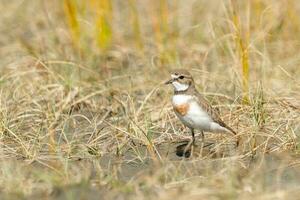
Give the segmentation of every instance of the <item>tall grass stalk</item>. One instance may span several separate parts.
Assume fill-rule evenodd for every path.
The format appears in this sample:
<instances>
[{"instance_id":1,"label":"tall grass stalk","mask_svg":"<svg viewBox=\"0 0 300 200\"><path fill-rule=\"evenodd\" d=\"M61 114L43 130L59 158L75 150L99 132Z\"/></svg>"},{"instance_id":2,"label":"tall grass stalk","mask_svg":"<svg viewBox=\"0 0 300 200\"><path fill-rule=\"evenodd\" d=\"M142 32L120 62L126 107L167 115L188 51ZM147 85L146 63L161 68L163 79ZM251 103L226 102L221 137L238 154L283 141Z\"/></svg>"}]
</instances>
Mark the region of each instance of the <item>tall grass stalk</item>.
<instances>
[{"instance_id":1,"label":"tall grass stalk","mask_svg":"<svg viewBox=\"0 0 300 200\"><path fill-rule=\"evenodd\" d=\"M75 47L79 47L80 33L80 26L78 22L78 17L77 19L78 12L75 1L69 0L64 0L64 12L68 23L72 38L73 43Z\"/></svg>"},{"instance_id":2,"label":"tall grass stalk","mask_svg":"<svg viewBox=\"0 0 300 200\"><path fill-rule=\"evenodd\" d=\"M249 103L249 48L249 42L250 32L249 23L248 21L246 30L243 30L243 27L240 21L240 15L238 6L238 2L235 0L231 0L232 6L232 17L233 23L235 27L235 37L237 49L241 65L242 73L242 86L244 95L243 96L243 102L245 103ZM249 14L250 5L248 2L248 13Z\"/></svg>"},{"instance_id":3,"label":"tall grass stalk","mask_svg":"<svg viewBox=\"0 0 300 200\"><path fill-rule=\"evenodd\" d=\"M98 1L96 0L92 0L94 7L96 10L96 38L98 47L102 50L104 50L110 47L112 41L112 37L113 33L111 24L112 18L112 2L109 0L104 0Z\"/></svg>"}]
</instances>

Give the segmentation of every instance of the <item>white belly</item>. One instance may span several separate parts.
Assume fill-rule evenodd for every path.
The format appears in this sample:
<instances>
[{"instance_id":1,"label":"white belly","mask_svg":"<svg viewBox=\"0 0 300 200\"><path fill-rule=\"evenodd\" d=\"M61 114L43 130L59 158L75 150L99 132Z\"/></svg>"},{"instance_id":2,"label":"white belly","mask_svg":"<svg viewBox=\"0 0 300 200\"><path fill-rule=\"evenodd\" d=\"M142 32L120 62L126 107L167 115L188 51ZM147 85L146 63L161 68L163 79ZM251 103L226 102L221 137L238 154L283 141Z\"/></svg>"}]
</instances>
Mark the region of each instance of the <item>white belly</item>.
<instances>
[{"instance_id":1,"label":"white belly","mask_svg":"<svg viewBox=\"0 0 300 200\"><path fill-rule=\"evenodd\" d=\"M190 105L189 108L188 112L184 116L176 112L177 117L181 120L183 124L190 128L192 128L204 131L221 132L223 132L227 130L216 123L215 123L205 110L201 108L201 107L198 103L192 96L188 95L178 94L180 95L174 95L172 100L173 106L177 106L179 105L188 103Z\"/></svg>"},{"instance_id":2,"label":"white belly","mask_svg":"<svg viewBox=\"0 0 300 200\"><path fill-rule=\"evenodd\" d=\"M205 131L211 130L210 129L211 123L213 122L211 118L199 105L196 100L194 100L192 96L188 95L184 95L180 94L181 95L174 95L172 102L174 106L188 103L189 105L189 109L187 113L183 116L176 112L175 111L176 114L183 123L187 126L191 128L199 129Z\"/></svg>"}]
</instances>

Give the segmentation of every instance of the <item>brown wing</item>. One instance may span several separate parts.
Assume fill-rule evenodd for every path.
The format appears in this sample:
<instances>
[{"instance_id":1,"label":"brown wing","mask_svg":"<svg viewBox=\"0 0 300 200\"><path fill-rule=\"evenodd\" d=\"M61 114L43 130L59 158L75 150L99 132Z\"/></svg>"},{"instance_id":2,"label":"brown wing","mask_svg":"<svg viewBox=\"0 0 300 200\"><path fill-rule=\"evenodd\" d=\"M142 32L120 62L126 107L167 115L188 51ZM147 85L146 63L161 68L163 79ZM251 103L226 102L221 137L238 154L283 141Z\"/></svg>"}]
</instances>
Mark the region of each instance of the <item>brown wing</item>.
<instances>
[{"instance_id":1,"label":"brown wing","mask_svg":"<svg viewBox=\"0 0 300 200\"><path fill-rule=\"evenodd\" d=\"M220 117L220 113L219 109L215 108L213 108L210 104L201 94L197 92L197 100L200 105L201 105L202 109L203 109L207 112L214 122L215 122L231 131L232 133L236 135L237 133L231 128L226 124L224 123Z\"/></svg>"}]
</instances>

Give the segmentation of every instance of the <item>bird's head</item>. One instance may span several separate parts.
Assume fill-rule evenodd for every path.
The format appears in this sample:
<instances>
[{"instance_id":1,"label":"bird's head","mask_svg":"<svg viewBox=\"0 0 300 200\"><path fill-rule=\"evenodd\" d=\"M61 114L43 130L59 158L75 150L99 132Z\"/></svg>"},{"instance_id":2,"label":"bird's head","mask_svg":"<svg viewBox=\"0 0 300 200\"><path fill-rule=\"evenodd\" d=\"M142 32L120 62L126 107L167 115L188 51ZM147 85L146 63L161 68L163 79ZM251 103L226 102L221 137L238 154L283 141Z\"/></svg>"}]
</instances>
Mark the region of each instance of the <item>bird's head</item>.
<instances>
[{"instance_id":1,"label":"bird's head","mask_svg":"<svg viewBox=\"0 0 300 200\"><path fill-rule=\"evenodd\" d=\"M194 83L193 79L191 75L187 70L183 69L179 69L171 71L171 79L164 83L167 84L172 84L174 88L175 91L185 91L190 87L194 85Z\"/></svg>"}]
</instances>

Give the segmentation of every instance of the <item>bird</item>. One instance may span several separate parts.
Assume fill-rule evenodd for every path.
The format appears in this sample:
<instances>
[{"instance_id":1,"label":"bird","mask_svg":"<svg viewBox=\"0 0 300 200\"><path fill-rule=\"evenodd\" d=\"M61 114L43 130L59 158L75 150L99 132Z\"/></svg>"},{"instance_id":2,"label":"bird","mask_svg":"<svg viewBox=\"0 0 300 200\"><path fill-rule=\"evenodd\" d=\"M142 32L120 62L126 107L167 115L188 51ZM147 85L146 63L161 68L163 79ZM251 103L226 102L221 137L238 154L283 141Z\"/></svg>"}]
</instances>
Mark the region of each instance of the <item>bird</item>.
<instances>
[{"instance_id":1,"label":"bird","mask_svg":"<svg viewBox=\"0 0 300 200\"><path fill-rule=\"evenodd\" d=\"M230 127L222 121L219 110L212 107L210 103L206 100L202 94L197 91L194 80L191 74L187 70L183 69L179 69L171 71L171 79L165 82L166 85L172 84L174 89L174 93L172 97L172 103L173 109L176 115L183 124L190 129L192 135L192 139L191 144L195 145L195 130L200 130L201 133L202 143L204 143L204 132L227 133L237 135L236 131L235 131ZM238 139L236 144L238 147Z\"/></svg>"}]
</instances>

